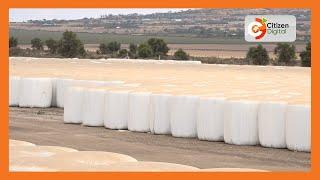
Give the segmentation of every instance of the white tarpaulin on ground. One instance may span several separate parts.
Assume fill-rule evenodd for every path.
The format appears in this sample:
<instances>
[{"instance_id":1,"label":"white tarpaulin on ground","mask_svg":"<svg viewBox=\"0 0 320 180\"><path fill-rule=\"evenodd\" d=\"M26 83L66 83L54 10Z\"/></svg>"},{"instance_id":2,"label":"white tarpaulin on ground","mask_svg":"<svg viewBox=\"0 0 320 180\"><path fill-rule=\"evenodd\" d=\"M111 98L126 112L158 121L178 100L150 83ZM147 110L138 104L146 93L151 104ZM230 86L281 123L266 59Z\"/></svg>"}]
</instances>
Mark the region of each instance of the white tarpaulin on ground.
<instances>
[{"instance_id":1,"label":"white tarpaulin on ground","mask_svg":"<svg viewBox=\"0 0 320 180\"><path fill-rule=\"evenodd\" d=\"M49 107L51 106L52 94L52 83L50 78L21 78L20 89L19 94L20 92L19 99L19 107Z\"/></svg>"},{"instance_id":2,"label":"white tarpaulin on ground","mask_svg":"<svg viewBox=\"0 0 320 180\"><path fill-rule=\"evenodd\" d=\"M82 121L83 125L90 126L103 126L104 124L104 118L103 120L105 104L104 100L105 90L99 89L86 89L84 90L83 103L83 108Z\"/></svg>"},{"instance_id":3,"label":"white tarpaulin on ground","mask_svg":"<svg viewBox=\"0 0 320 180\"><path fill-rule=\"evenodd\" d=\"M258 134L258 103L256 102L242 100L244 101L226 101L224 109L224 140L226 143L240 145L255 145L259 143Z\"/></svg>"},{"instance_id":4,"label":"white tarpaulin on ground","mask_svg":"<svg viewBox=\"0 0 320 180\"><path fill-rule=\"evenodd\" d=\"M219 141L223 141L224 126L223 111L225 100L226 99L220 98L200 98L198 110L197 115L197 132L198 138L202 140Z\"/></svg>"},{"instance_id":5,"label":"white tarpaulin on ground","mask_svg":"<svg viewBox=\"0 0 320 180\"><path fill-rule=\"evenodd\" d=\"M286 119L286 140L287 148L291 150L299 151L303 151L310 152L311 148L311 111L310 106L304 105L288 105Z\"/></svg>"},{"instance_id":6,"label":"white tarpaulin on ground","mask_svg":"<svg viewBox=\"0 0 320 180\"><path fill-rule=\"evenodd\" d=\"M83 104L83 88L81 87L71 87L66 90L64 101L64 122L67 123L82 123Z\"/></svg>"},{"instance_id":7,"label":"white tarpaulin on ground","mask_svg":"<svg viewBox=\"0 0 320 180\"><path fill-rule=\"evenodd\" d=\"M104 121L104 125L106 128L115 129L126 129L128 128L129 106L129 92L127 91L107 91L105 95L105 102Z\"/></svg>"},{"instance_id":8,"label":"white tarpaulin on ground","mask_svg":"<svg viewBox=\"0 0 320 180\"><path fill-rule=\"evenodd\" d=\"M152 94L151 97L149 119L150 117L150 129L151 133L158 134L169 134L171 133L170 120L169 112L170 112L169 106L169 102L171 95L167 94Z\"/></svg>"},{"instance_id":9,"label":"white tarpaulin on ground","mask_svg":"<svg viewBox=\"0 0 320 180\"><path fill-rule=\"evenodd\" d=\"M57 79L56 84L56 101L57 107L59 107L63 108L64 106L64 98L65 90L72 86L72 85L74 81L73 79Z\"/></svg>"},{"instance_id":10,"label":"white tarpaulin on ground","mask_svg":"<svg viewBox=\"0 0 320 180\"><path fill-rule=\"evenodd\" d=\"M262 146L268 147L281 148L285 148L286 146L285 133L285 121L286 117L287 103L283 102L264 102L259 105L258 117L259 137L259 141Z\"/></svg>"},{"instance_id":11,"label":"white tarpaulin on ground","mask_svg":"<svg viewBox=\"0 0 320 180\"><path fill-rule=\"evenodd\" d=\"M150 131L149 123L149 119L150 97L151 93L147 92L135 92L133 93L129 93L129 112L128 125L128 129L131 131L146 132Z\"/></svg>"},{"instance_id":12,"label":"white tarpaulin on ground","mask_svg":"<svg viewBox=\"0 0 320 180\"><path fill-rule=\"evenodd\" d=\"M197 117L197 110L199 101L199 97L195 96L182 95L184 96L178 95L180 96L172 96L170 99L170 116L171 132L174 137L196 137L197 135L196 121Z\"/></svg>"},{"instance_id":13,"label":"white tarpaulin on ground","mask_svg":"<svg viewBox=\"0 0 320 180\"><path fill-rule=\"evenodd\" d=\"M18 106L19 104L19 98L20 84L20 80L21 78L17 76L10 76L9 81L9 106Z\"/></svg>"}]
</instances>

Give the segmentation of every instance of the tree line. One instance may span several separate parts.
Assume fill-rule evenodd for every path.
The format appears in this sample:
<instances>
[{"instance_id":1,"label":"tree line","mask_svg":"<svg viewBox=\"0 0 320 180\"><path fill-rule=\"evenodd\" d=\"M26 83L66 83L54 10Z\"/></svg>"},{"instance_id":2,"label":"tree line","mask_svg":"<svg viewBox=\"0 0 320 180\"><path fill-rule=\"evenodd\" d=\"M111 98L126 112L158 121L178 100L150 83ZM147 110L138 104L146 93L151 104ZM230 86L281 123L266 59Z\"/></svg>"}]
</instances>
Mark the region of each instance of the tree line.
<instances>
[{"instance_id":1,"label":"tree line","mask_svg":"<svg viewBox=\"0 0 320 180\"><path fill-rule=\"evenodd\" d=\"M121 49L121 43L114 41L107 43L101 43L98 50L94 53L98 55L108 55L108 57L138 59L136 58L151 59L167 59L168 57L169 48L167 44L163 39L155 38L150 38L146 42L139 44L129 44L129 49ZM59 40L50 39L43 41L38 38L33 38L31 41L31 49L42 52L44 51L44 46L47 46L47 52L53 55L59 55L60 57L71 58L77 57L86 58L89 52L85 50L84 45L74 32L70 31L65 31ZM271 64L284 65L294 65L297 59L296 54L295 46L287 43L278 43L274 50L275 59L271 59L266 49L260 44L255 47L250 47L247 53L246 58L248 64L259 65L267 65ZM301 66L307 67L311 67L311 43L308 42L304 51L300 53L301 62ZM18 46L18 39L14 37L10 37L9 41L10 55L14 55L21 50ZM171 58L177 60L189 60L190 56L186 52L181 49L178 49Z\"/></svg>"}]
</instances>

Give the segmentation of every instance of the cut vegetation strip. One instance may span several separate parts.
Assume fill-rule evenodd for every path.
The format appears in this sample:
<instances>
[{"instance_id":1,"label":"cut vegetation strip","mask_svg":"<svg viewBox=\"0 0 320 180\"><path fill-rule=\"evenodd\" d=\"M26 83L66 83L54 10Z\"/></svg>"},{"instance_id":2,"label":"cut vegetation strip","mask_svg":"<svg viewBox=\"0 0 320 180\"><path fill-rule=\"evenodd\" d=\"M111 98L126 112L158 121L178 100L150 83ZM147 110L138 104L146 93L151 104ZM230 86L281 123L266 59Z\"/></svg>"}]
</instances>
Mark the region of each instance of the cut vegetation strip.
<instances>
[{"instance_id":1,"label":"cut vegetation strip","mask_svg":"<svg viewBox=\"0 0 320 180\"><path fill-rule=\"evenodd\" d=\"M287 148L291 150L298 151L303 151L310 152L311 148L311 117L310 112L311 114L310 106L304 105L289 105L287 110L286 121L286 140Z\"/></svg>"},{"instance_id":2,"label":"cut vegetation strip","mask_svg":"<svg viewBox=\"0 0 320 180\"><path fill-rule=\"evenodd\" d=\"M259 109L258 117L259 135L259 140L261 145L267 147L281 148L285 148L286 146L285 129L286 123L285 123L287 107L287 103L283 102L264 102L260 104Z\"/></svg>"},{"instance_id":3,"label":"cut vegetation strip","mask_svg":"<svg viewBox=\"0 0 320 180\"><path fill-rule=\"evenodd\" d=\"M47 78L22 78L21 81L20 85L19 102L19 107L49 107L51 106L52 94L52 83L51 79Z\"/></svg>"},{"instance_id":4,"label":"cut vegetation strip","mask_svg":"<svg viewBox=\"0 0 320 180\"><path fill-rule=\"evenodd\" d=\"M224 129L223 108L225 104L225 99L223 98L206 98L202 97L204 98L200 98L199 105L197 113L197 133L199 140L219 141L223 141Z\"/></svg>"},{"instance_id":5,"label":"cut vegetation strip","mask_svg":"<svg viewBox=\"0 0 320 180\"><path fill-rule=\"evenodd\" d=\"M224 141L229 144L244 145L255 145L259 143L258 134L258 103L251 101L227 101L227 102L224 108Z\"/></svg>"},{"instance_id":6,"label":"cut vegetation strip","mask_svg":"<svg viewBox=\"0 0 320 180\"><path fill-rule=\"evenodd\" d=\"M197 117L197 108L199 100L199 97L195 96L181 95L177 95L179 96L173 96L170 100L170 110L171 110L170 114L171 132L174 137L196 137L197 135L196 119Z\"/></svg>"}]
</instances>

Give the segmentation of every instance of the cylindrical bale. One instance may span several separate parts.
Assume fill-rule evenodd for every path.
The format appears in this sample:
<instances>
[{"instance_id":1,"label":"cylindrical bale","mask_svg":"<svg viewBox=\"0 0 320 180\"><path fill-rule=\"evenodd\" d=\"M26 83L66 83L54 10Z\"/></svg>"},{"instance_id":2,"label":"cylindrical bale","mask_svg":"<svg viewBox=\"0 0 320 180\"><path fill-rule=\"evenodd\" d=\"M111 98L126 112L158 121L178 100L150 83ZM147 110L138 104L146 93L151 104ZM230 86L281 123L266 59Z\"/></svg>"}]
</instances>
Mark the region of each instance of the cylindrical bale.
<instances>
[{"instance_id":1,"label":"cylindrical bale","mask_svg":"<svg viewBox=\"0 0 320 180\"><path fill-rule=\"evenodd\" d=\"M225 104L225 99L223 98L200 98L199 105L197 113L197 132L198 138L202 140L217 141L223 141L224 129L223 109Z\"/></svg>"},{"instance_id":2,"label":"cylindrical bale","mask_svg":"<svg viewBox=\"0 0 320 180\"><path fill-rule=\"evenodd\" d=\"M286 117L286 140L287 148L291 150L298 151L303 151L310 152L311 148L311 117L310 112L311 114L310 106L304 105L288 105Z\"/></svg>"},{"instance_id":3,"label":"cylindrical bale","mask_svg":"<svg viewBox=\"0 0 320 180\"><path fill-rule=\"evenodd\" d=\"M170 118L171 132L174 137L196 137L197 135L196 121L197 117L197 110L199 101L199 97L197 96L180 95L176 96L172 96L170 99Z\"/></svg>"},{"instance_id":4,"label":"cylindrical bale","mask_svg":"<svg viewBox=\"0 0 320 180\"><path fill-rule=\"evenodd\" d=\"M82 123L83 102L83 88L79 87L71 87L66 90L64 102L64 122L67 123Z\"/></svg>"},{"instance_id":5,"label":"cylindrical bale","mask_svg":"<svg viewBox=\"0 0 320 180\"><path fill-rule=\"evenodd\" d=\"M105 97L105 102L104 121L104 125L106 128L115 129L126 129L128 128L129 108L129 92L127 91L107 91Z\"/></svg>"},{"instance_id":6,"label":"cylindrical bale","mask_svg":"<svg viewBox=\"0 0 320 180\"><path fill-rule=\"evenodd\" d=\"M105 91L101 89L86 89L84 90L83 103L83 110L82 121L83 125L90 126L102 126L104 125L104 121L103 117L104 115L105 101L104 103L105 97Z\"/></svg>"},{"instance_id":7,"label":"cylindrical bale","mask_svg":"<svg viewBox=\"0 0 320 180\"><path fill-rule=\"evenodd\" d=\"M10 76L9 81L9 106L18 106L19 104L19 98L20 84L20 80L21 78L17 76Z\"/></svg>"},{"instance_id":8,"label":"cylindrical bale","mask_svg":"<svg viewBox=\"0 0 320 180\"><path fill-rule=\"evenodd\" d=\"M52 83L50 78L22 78L20 84L19 107L49 107L51 106L52 94Z\"/></svg>"},{"instance_id":9,"label":"cylindrical bale","mask_svg":"<svg viewBox=\"0 0 320 180\"><path fill-rule=\"evenodd\" d=\"M286 146L285 133L285 120L287 107L287 103L283 102L264 102L259 105L258 118L258 119L259 141L261 145L266 147L281 148L285 148Z\"/></svg>"},{"instance_id":10,"label":"cylindrical bale","mask_svg":"<svg viewBox=\"0 0 320 180\"><path fill-rule=\"evenodd\" d=\"M258 108L259 104L256 102L242 100L244 101L226 101L224 108L224 140L226 143L240 145L255 145L259 143L258 134Z\"/></svg>"},{"instance_id":11,"label":"cylindrical bale","mask_svg":"<svg viewBox=\"0 0 320 180\"><path fill-rule=\"evenodd\" d=\"M67 89L73 85L74 80L72 79L57 79L56 84L56 101L57 107L63 108L64 106L64 96L66 89Z\"/></svg>"},{"instance_id":12,"label":"cylindrical bale","mask_svg":"<svg viewBox=\"0 0 320 180\"><path fill-rule=\"evenodd\" d=\"M151 93L147 92L131 92L133 93L129 93L129 112L128 125L128 129L131 131L144 132L148 132L150 131L149 120L150 97Z\"/></svg>"},{"instance_id":13,"label":"cylindrical bale","mask_svg":"<svg viewBox=\"0 0 320 180\"><path fill-rule=\"evenodd\" d=\"M173 97L169 94L152 94L151 96L150 109L149 117L150 121L150 129L151 133L158 134L169 134L171 133L170 120L169 111L170 113L169 103L170 97Z\"/></svg>"}]
</instances>

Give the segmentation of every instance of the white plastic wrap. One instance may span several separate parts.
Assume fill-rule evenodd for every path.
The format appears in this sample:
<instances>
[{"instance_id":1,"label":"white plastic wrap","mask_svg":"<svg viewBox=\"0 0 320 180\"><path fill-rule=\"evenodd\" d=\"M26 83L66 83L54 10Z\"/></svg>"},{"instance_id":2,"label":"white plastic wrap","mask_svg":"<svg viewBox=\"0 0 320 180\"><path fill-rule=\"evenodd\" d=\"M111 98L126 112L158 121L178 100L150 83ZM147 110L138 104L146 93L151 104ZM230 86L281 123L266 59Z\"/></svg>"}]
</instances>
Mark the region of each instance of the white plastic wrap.
<instances>
[{"instance_id":1,"label":"white plastic wrap","mask_svg":"<svg viewBox=\"0 0 320 180\"><path fill-rule=\"evenodd\" d=\"M224 109L224 140L226 143L240 145L255 145L259 143L258 134L258 103L251 101L246 101L226 101Z\"/></svg>"},{"instance_id":2,"label":"white plastic wrap","mask_svg":"<svg viewBox=\"0 0 320 180\"><path fill-rule=\"evenodd\" d=\"M51 78L52 84L52 97L51 106L53 107L57 107L57 93L56 95L57 89L57 79L59 78Z\"/></svg>"},{"instance_id":3,"label":"white plastic wrap","mask_svg":"<svg viewBox=\"0 0 320 180\"><path fill-rule=\"evenodd\" d=\"M56 101L57 107L63 108L64 106L64 98L65 90L72 86L74 81L73 79L57 79L56 84Z\"/></svg>"},{"instance_id":4,"label":"white plastic wrap","mask_svg":"<svg viewBox=\"0 0 320 180\"><path fill-rule=\"evenodd\" d=\"M20 88L19 103L19 107L49 107L51 106L52 94L52 84L51 79L47 78L21 78Z\"/></svg>"},{"instance_id":5,"label":"white plastic wrap","mask_svg":"<svg viewBox=\"0 0 320 180\"><path fill-rule=\"evenodd\" d=\"M128 129L131 131L145 132L149 132L150 131L149 120L150 97L151 93L147 92L135 92L133 93L129 93L129 112L128 125Z\"/></svg>"},{"instance_id":6,"label":"white plastic wrap","mask_svg":"<svg viewBox=\"0 0 320 180\"><path fill-rule=\"evenodd\" d=\"M170 113L169 102L171 95L167 94L152 94L151 97L149 117L150 121L150 129L151 133L158 134L169 134L171 133L170 120L169 111Z\"/></svg>"},{"instance_id":7,"label":"white plastic wrap","mask_svg":"<svg viewBox=\"0 0 320 180\"><path fill-rule=\"evenodd\" d=\"M9 106L18 106L19 104L19 96L20 84L20 80L21 78L17 76L10 76L9 81Z\"/></svg>"},{"instance_id":8,"label":"white plastic wrap","mask_svg":"<svg viewBox=\"0 0 320 180\"><path fill-rule=\"evenodd\" d=\"M71 87L66 90L64 101L64 122L67 123L82 123L83 102L83 88L79 87Z\"/></svg>"},{"instance_id":9,"label":"white plastic wrap","mask_svg":"<svg viewBox=\"0 0 320 180\"><path fill-rule=\"evenodd\" d=\"M259 141L262 146L268 147L281 148L285 148L286 146L285 133L285 120L287 107L287 103L283 102L264 102L260 104L258 113Z\"/></svg>"},{"instance_id":10,"label":"white plastic wrap","mask_svg":"<svg viewBox=\"0 0 320 180\"><path fill-rule=\"evenodd\" d=\"M304 105L288 105L286 119L286 140L287 148L291 150L298 151L303 151L310 152L311 148L311 114L310 106Z\"/></svg>"},{"instance_id":11,"label":"white plastic wrap","mask_svg":"<svg viewBox=\"0 0 320 180\"><path fill-rule=\"evenodd\" d=\"M202 140L217 141L223 141L224 128L223 109L225 104L225 99L221 98L200 98L198 110L197 115L197 132L198 138Z\"/></svg>"},{"instance_id":12,"label":"white plastic wrap","mask_svg":"<svg viewBox=\"0 0 320 180\"><path fill-rule=\"evenodd\" d=\"M195 96L172 96L170 99L170 116L171 132L174 137L196 137L197 135L196 121L197 117L197 110L199 101L199 97Z\"/></svg>"},{"instance_id":13,"label":"white plastic wrap","mask_svg":"<svg viewBox=\"0 0 320 180\"><path fill-rule=\"evenodd\" d=\"M84 90L83 103L83 108L82 121L83 125L90 126L103 126L104 124L104 117L103 119L104 114L105 102L104 103L105 97L105 91L101 89L86 89Z\"/></svg>"},{"instance_id":14,"label":"white plastic wrap","mask_svg":"<svg viewBox=\"0 0 320 180\"><path fill-rule=\"evenodd\" d=\"M129 92L127 91L110 91L106 93L105 98L104 125L106 128L115 129L126 129L128 128L129 106Z\"/></svg>"}]
</instances>

